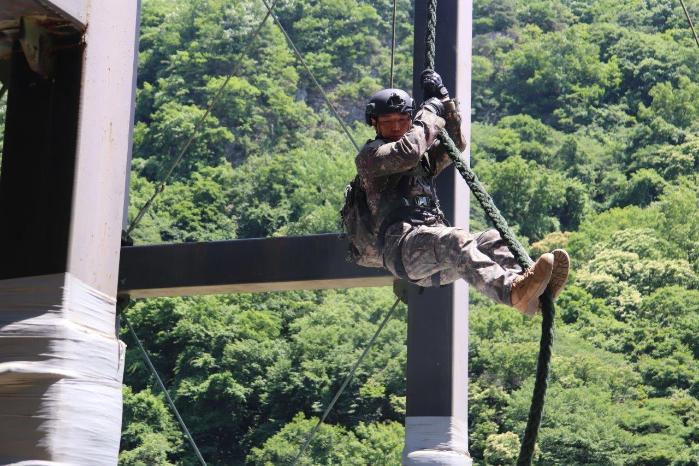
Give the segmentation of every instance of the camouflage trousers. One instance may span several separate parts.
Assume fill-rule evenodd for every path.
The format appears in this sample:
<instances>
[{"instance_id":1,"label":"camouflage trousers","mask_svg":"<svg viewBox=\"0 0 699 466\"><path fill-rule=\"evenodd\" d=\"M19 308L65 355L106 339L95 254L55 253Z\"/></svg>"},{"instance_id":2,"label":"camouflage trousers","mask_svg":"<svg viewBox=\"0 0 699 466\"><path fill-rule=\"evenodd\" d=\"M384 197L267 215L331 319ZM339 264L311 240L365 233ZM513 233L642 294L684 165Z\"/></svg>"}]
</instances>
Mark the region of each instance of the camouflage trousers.
<instances>
[{"instance_id":1,"label":"camouflage trousers","mask_svg":"<svg viewBox=\"0 0 699 466\"><path fill-rule=\"evenodd\" d=\"M498 232L493 229L478 233L471 234L461 229L442 225L424 226L412 226L407 223L397 223L386 230L383 252L384 262L391 273L400 278L407 278L417 285L425 287L445 285L462 278L478 290L499 303L511 305L510 294L511 284L516 275L521 273L521 269Z\"/></svg>"}]
</instances>

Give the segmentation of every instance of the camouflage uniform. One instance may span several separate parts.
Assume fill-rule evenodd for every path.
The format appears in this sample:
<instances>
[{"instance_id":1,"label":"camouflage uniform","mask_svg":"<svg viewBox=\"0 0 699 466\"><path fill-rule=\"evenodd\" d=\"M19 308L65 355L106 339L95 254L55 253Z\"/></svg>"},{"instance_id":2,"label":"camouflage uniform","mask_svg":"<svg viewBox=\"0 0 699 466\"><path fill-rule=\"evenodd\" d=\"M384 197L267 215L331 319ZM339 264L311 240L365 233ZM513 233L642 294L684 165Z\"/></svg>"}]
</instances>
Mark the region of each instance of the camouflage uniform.
<instances>
[{"instance_id":1,"label":"camouflage uniform","mask_svg":"<svg viewBox=\"0 0 699 466\"><path fill-rule=\"evenodd\" d=\"M357 156L355 161L375 228L378 250L382 253L384 266L396 276L409 280L421 286L437 286L450 283L462 278L482 292L498 302L510 305L510 288L512 281L521 270L497 231L490 230L472 235L461 229L449 227L440 209L435 187L435 177L452 162L437 138L439 130L445 127L462 152L467 144L461 132L461 121L456 102L445 102L446 120L424 109L419 111L410 130L397 142L389 142L379 138L367 142Z\"/></svg>"}]
</instances>

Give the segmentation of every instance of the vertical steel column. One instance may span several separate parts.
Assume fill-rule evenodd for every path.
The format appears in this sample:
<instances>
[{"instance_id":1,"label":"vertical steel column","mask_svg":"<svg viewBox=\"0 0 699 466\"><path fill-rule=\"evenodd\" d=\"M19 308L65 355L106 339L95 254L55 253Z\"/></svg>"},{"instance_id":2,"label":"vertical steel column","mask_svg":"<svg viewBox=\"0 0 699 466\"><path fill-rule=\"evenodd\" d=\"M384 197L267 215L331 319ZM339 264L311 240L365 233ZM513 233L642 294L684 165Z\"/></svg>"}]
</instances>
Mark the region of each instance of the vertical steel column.
<instances>
[{"instance_id":1,"label":"vertical steel column","mask_svg":"<svg viewBox=\"0 0 699 466\"><path fill-rule=\"evenodd\" d=\"M75 34L67 36L68 26L57 18L45 23L48 27L41 32L38 53L49 65L41 75L36 73L25 55L27 49L17 42L12 60L0 188L0 368L0 463L117 465L121 428L121 390L124 348L114 331L118 268L124 200L131 137L139 0L101 0L69 3L84 8L90 24L84 31L73 21ZM60 23L60 31L50 29Z\"/></svg>"},{"instance_id":2,"label":"vertical steel column","mask_svg":"<svg viewBox=\"0 0 699 466\"><path fill-rule=\"evenodd\" d=\"M407 392L406 438L403 459L403 465L469 465L467 420L468 344L468 286L462 279L454 284L443 288L411 289L409 297ZM464 132L470 137L471 20L472 0L440 0L438 5L436 66L452 96L459 100L464 122ZM468 229L469 192L465 183L452 167L441 174L438 183L438 192L442 207L452 225ZM418 0L415 4L414 75L413 94L417 101L423 99L418 77L424 68L424 57L426 14L426 0Z\"/></svg>"},{"instance_id":3,"label":"vertical steel column","mask_svg":"<svg viewBox=\"0 0 699 466\"><path fill-rule=\"evenodd\" d=\"M72 204L76 146L83 53L80 33L76 32L74 36L65 41L64 49L53 57L55 71L47 79L31 70L19 42L14 44L11 60L11 79L8 94L0 189L0 244L2 248L2 259L0 263L0 279L65 272L67 264L67 245Z\"/></svg>"}]
</instances>

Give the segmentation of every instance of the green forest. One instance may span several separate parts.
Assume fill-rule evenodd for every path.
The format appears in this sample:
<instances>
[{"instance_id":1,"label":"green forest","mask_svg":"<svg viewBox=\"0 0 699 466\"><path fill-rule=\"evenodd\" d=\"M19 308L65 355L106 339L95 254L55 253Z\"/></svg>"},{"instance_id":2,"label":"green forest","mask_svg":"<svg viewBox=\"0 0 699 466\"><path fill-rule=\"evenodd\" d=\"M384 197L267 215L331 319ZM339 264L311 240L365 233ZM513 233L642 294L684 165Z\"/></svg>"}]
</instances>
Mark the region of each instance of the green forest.
<instances>
[{"instance_id":1,"label":"green forest","mask_svg":"<svg viewBox=\"0 0 699 466\"><path fill-rule=\"evenodd\" d=\"M699 466L699 79L699 51L678 1L667 0L474 0L471 161L475 170L533 257L556 247L567 247L573 261L573 277L558 301L551 379L535 461L536 465ZM280 236L337 231L345 185L354 177L354 150L279 28L269 19L249 48L244 43L267 13L258 0L143 0L130 209L131 219L150 195L229 73L234 74L170 182L132 236L137 244ZM288 465L395 298L391 289L353 289L139 300L126 313L145 344L209 465ZM278 0L274 10L358 142L374 137L362 119L367 98L389 83L392 0ZM541 324L472 291L470 301L469 394L469 445L475 465L514 465L530 404ZM388 325L299 465L400 465L405 419L406 310L403 306ZM125 374L123 431L120 460L122 466L191 465L199 464L128 332L120 336L129 345ZM396 87L410 88L412 81L413 1L397 1ZM488 229L488 221L473 201L471 230ZM699 0L688 1L689 13L699 21Z\"/></svg>"}]
</instances>

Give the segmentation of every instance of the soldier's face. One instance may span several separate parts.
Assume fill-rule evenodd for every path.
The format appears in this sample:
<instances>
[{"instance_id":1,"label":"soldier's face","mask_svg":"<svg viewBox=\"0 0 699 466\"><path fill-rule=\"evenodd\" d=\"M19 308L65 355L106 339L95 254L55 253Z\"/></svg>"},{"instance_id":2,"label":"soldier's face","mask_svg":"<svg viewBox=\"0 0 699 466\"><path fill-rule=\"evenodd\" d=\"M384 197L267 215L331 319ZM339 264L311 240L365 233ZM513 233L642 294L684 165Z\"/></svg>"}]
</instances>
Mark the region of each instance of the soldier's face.
<instances>
[{"instance_id":1,"label":"soldier's face","mask_svg":"<svg viewBox=\"0 0 699 466\"><path fill-rule=\"evenodd\" d=\"M393 142L397 141L410 129L412 121L410 115L402 113L389 113L391 114L380 115L375 122L375 127L378 135L385 139Z\"/></svg>"}]
</instances>

